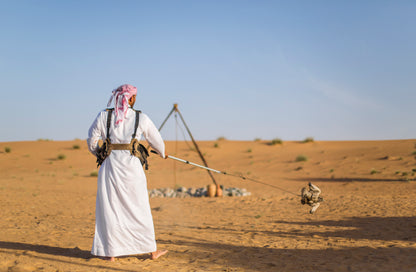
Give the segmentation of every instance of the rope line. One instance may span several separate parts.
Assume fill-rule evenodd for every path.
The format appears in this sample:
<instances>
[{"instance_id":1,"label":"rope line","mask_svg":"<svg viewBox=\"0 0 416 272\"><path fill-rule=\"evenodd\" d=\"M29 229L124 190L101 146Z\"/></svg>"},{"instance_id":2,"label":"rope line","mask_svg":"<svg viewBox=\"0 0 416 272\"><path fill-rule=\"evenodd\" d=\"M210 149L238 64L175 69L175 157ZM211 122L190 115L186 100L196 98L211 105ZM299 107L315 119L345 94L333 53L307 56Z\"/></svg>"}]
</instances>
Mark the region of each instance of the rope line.
<instances>
[{"instance_id":1,"label":"rope line","mask_svg":"<svg viewBox=\"0 0 416 272\"><path fill-rule=\"evenodd\" d=\"M220 174L228 175L231 176L243 179L244 180L248 180L277 189L291 194L296 196L300 196L300 194L297 194L280 187L267 183L251 178L240 175L233 174L225 172L226 171L221 171L211 168L200 165L186 160L182 159L169 155L168 154L168 158L182 162L188 164L213 172ZM155 153L153 150L150 152Z\"/></svg>"},{"instance_id":2,"label":"rope line","mask_svg":"<svg viewBox=\"0 0 416 272\"><path fill-rule=\"evenodd\" d=\"M221 172L225 175L228 175L240 178L244 180L250 180L250 181L258 183L264 185L272 187L291 194L296 196L300 196L300 194L296 194L292 192L277 186L260 181L252 178L247 177L240 175L231 174L226 172Z\"/></svg>"}]
</instances>

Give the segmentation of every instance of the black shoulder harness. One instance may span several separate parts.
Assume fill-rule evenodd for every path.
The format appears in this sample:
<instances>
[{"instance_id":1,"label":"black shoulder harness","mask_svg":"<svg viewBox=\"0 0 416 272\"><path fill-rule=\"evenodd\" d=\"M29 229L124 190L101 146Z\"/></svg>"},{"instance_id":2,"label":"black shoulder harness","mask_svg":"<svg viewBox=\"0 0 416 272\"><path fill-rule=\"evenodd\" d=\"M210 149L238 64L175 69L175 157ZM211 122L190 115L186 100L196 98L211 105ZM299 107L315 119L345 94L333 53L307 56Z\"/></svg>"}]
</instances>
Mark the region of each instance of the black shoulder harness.
<instances>
[{"instance_id":1,"label":"black shoulder harness","mask_svg":"<svg viewBox=\"0 0 416 272\"><path fill-rule=\"evenodd\" d=\"M141 111L132 109L135 111L135 125L130 144L111 144L110 137L109 139L110 134L110 130L112 115L114 108L106 109L107 113L106 139L101 147L99 147L97 154L97 166L100 166L103 162L110 154L112 150L130 150L131 155L138 157L142 165L145 165L145 169L148 170L148 163L147 158L149 154L146 148L135 138L139 123L140 115Z\"/></svg>"}]
</instances>

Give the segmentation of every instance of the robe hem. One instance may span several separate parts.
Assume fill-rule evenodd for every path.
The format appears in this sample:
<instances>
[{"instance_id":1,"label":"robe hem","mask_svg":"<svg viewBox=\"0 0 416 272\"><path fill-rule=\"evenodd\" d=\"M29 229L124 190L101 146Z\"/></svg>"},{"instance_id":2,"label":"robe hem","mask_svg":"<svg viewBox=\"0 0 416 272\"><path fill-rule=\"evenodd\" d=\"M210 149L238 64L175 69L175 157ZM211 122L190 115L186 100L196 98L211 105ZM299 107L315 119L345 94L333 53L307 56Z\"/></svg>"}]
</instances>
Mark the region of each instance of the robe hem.
<instances>
[{"instance_id":1,"label":"robe hem","mask_svg":"<svg viewBox=\"0 0 416 272\"><path fill-rule=\"evenodd\" d=\"M153 248L145 251L141 250L131 250L113 251L110 255L110 253L107 254L101 251L99 252L95 251L91 251L91 254L95 256L106 257L115 257L124 256L137 255L151 253L156 251L158 249L155 247Z\"/></svg>"}]
</instances>

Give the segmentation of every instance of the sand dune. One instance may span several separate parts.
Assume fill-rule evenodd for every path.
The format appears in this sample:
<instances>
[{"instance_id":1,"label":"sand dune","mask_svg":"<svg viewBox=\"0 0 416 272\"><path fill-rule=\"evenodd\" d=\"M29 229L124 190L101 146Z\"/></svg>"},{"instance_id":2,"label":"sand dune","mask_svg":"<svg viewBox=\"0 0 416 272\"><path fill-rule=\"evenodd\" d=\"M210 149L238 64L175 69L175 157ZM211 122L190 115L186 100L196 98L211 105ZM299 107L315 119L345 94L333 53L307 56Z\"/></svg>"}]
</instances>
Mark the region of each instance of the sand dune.
<instances>
[{"instance_id":1,"label":"sand dune","mask_svg":"<svg viewBox=\"0 0 416 272\"><path fill-rule=\"evenodd\" d=\"M285 142L281 145L271 145L266 141L207 141L198 143L210 167L245 176L282 188L286 191L229 176L214 174L216 181L226 187L247 188L253 195L246 197L199 198L152 198L151 203L159 248L169 249L168 256L152 262L146 255L118 258L114 264L91 256L90 251L94 230L96 178L94 174L97 170L93 156L88 153L84 140L62 142L46 141L0 143L0 217L0 271L416 271L416 214L414 200L416 196L416 140L385 141L315 142L306 143ZM149 188L184 186L189 187L204 187L212 182L206 171L192 166L161 159L153 155L150 159L150 168L147 174ZM324 201L315 214L309 215L309 207L300 205L299 191L311 181L323 190ZM167 142L167 153L198 163L202 162L187 142ZM295 161L299 155L306 156L306 161Z\"/></svg>"}]
</instances>

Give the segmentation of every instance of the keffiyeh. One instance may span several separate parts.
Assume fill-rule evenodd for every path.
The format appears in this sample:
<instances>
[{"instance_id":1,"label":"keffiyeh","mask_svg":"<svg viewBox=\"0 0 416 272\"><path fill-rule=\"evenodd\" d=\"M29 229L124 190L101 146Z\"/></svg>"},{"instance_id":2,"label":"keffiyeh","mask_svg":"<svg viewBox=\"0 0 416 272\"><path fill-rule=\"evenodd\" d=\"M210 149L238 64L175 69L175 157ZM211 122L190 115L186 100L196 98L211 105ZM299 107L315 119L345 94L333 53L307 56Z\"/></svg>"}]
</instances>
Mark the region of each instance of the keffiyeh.
<instances>
[{"instance_id":1,"label":"keffiyeh","mask_svg":"<svg viewBox=\"0 0 416 272\"><path fill-rule=\"evenodd\" d=\"M133 86L128 84L125 84L112 91L112 95L110 98L107 106L109 107L114 97L115 111L114 109L116 117L115 120L116 120L115 124L116 126L118 125L125 119L129 105L129 100L133 95L137 95L137 88Z\"/></svg>"}]
</instances>

